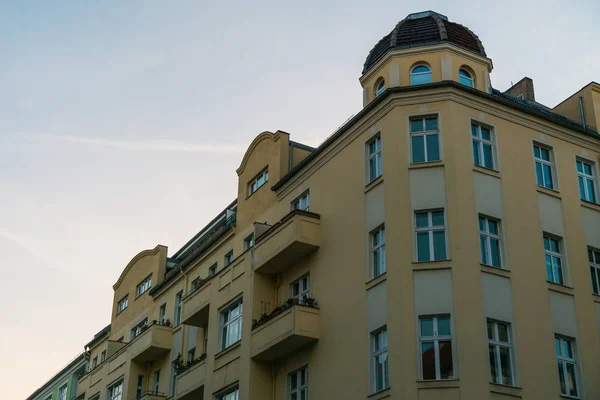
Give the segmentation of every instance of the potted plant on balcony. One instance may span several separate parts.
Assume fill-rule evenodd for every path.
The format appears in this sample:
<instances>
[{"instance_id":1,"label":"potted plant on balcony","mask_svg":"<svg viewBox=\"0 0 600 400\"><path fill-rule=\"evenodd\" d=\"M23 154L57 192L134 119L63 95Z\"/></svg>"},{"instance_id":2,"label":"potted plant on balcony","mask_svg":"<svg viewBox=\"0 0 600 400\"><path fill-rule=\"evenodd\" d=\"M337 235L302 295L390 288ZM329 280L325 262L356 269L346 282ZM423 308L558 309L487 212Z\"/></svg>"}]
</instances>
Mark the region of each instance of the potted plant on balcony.
<instances>
[{"instance_id":1,"label":"potted plant on balcony","mask_svg":"<svg viewBox=\"0 0 600 400\"><path fill-rule=\"evenodd\" d=\"M307 306L312 307L314 307L315 303L315 299L311 297L307 297L305 301Z\"/></svg>"},{"instance_id":2,"label":"potted plant on balcony","mask_svg":"<svg viewBox=\"0 0 600 400\"><path fill-rule=\"evenodd\" d=\"M171 325L171 323L169 319L167 319L164 324L166 325L164 326L170 327Z\"/></svg>"}]
</instances>

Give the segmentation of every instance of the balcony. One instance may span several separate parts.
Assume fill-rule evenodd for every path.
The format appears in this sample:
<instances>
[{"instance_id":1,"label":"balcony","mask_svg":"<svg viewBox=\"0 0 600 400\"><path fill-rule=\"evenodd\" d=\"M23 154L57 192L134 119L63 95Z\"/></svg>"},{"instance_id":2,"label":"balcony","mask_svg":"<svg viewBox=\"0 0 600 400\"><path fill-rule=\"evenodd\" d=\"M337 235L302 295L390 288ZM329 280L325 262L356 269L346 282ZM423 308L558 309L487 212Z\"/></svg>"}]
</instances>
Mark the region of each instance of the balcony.
<instances>
[{"instance_id":1,"label":"balcony","mask_svg":"<svg viewBox=\"0 0 600 400\"><path fill-rule=\"evenodd\" d=\"M208 325L209 304L210 306L211 280L204 280L191 292L183 299L182 318L182 323L188 325L199 327L204 327Z\"/></svg>"},{"instance_id":2,"label":"balcony","mask_svg":"<svg viewBox=\"0 0 600 400\"><path fill-rule=\"evenodd\" d=\"M318 214L298 210L294 210L288 214L280 221L271 227L256 239L254 250L254 270L263 274L274 275L279 273L293 265L300 259L316 251L320 245L320 218Z\"/></svg>"},{"instance_id":3,"label":"balcony","mask_svg":"<svg viewBox=\"0 0 600 400\"><path fill-rule=\"evenodd\" d=\"M174 400L202 400L204 392L204 387L206 375L206 364L205 360L206 356L205 354L193 361L181 366L177 370L175 392Z\"/></svg>"},{"instance_id":4,"label":"balcony","mask_svg":"<svg viewBox=\"0 0 600 400\"><path fill-rule=\"evenodd\" d=\"M270 361L282 358L297 351L307 344L317 341L320 337L320 311L315 305L299 304L292 304L278 307L268 316L262 318L253 324L251 340L251 358L260 361Z\"/></svg>"},{"instance_id":5,"label":"balcony","mask_svg":"<svg viewBox=\"0 0 600 400\"><path fill-rule=\"evenodd\" d=\"M141 397L136 398L136 400L164 400L169 396L165 393L159 392L149 391L144 393L143 393Z\"/></svg>"},{"instance_id":6,"label":"balcony","mask_svg":"<svg viewBox=\"0 0 600 400\"><path fill-rule=\"evenodd\" d=\"M152 361L159 356L168 352L171 350L173 340L172 333L172 328L156 323L147 325L129 344L129 347L128 351L132 361L141 362L145 362Z\"/></svg>"}]
</instances>

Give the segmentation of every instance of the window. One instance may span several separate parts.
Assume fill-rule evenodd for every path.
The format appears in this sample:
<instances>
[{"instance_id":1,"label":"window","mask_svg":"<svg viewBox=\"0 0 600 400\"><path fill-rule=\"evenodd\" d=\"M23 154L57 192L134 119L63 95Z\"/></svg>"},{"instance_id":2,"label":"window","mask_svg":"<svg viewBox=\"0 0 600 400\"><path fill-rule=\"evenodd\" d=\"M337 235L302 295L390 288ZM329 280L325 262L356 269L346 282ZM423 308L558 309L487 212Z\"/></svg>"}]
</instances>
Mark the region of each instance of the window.
<instances>
[{"instance_id":1,"label":"window","mask_svg":"<svg viewBox=\"0 0 600 400\"><path fill-rule=\"evenodd\" d=\"M217 400L239 400L239 388L236 386L235 388L229 389L224 392L223 392L217 396Z\"/></svg>"},{"instance_id":2,"label":"window","mask_svg":"<svg viewBox=\"0 0 600 400\"><path fill-rule=\"evenodd\" d=\"M430 68L424 65L420 65L413 68L410 74L410 84L415 85L431 83L431 72Z\"/></svg>"},{"instance_id":3,"label":"window","mask_svg":"<svg viewBox=\"0 0 600 400\"><path fill-rule=\"evenodd\" d=\"M421 372L423 380L431 380L450 379L454 378L453 363L451 325L449 315L420 317L420 340L421 362Z\"/></svg>"},{"instance_id":4,"label":"window","mask_svg":"<svg viewBox=\"0 0 600 400\"><path fill-rule=\"evenodd\" d=\"M196 349L195 347L189 350L188 349L187 357L187 361L193 361L195 358L195 353Z\"/></svg>"},{"instance_id":5,"label":"window","mask_svg":"<svg viewBox=\"0 0 600 400\"><path fill-rule=\"evenodd\" d=\"M45 400L52 400L52 394L47 397L46 398Z\"/></svg>"},{"instance_id":6,"label":"window","mask_svg":"<svg viewBox=\"0 0 600 400\"><path fill-rule=\"evenodd\" d=\"M447 259L446 252L446 247L444 210L439 211L415 212L416 222L417 256L417 261L435 261Z\"/></svg>"},{"instance_id":7,"label":"window","mask_svg":"<svg viewBox=\"0 0 600 400\"><path fill-rule=\"evenodd\" d=\"M137 286L137 296L139 296L146 292L147 290L151 288L151 276L149 276Z\"/></svg>"},{"instance_id":8,"label":"window","mask_svg":"<svg viewBox=\"0 0 600 400\"><path fill-rule=\"evenodd\" d=\"M562 337L555 336L555 348L557 357L559 378L561 391L561 394L570 397L578 397L578 391L576 367L576 362L574 350L574 340Z\"/></svg>"},{"instance_id":9,"label":"window","mask_svg":"<svg viewBox=\"0 0 600 400\"><path fill-rule=\"evenodd\" d=\"M368 182L372 182L377 178L382 175L382 158L381 143L381 139L380 135L373 138L366 144L367 148L367 153L368 159L367 163L368 177Z\"/></svg>"},{"instance_id":10,"label":"window","mask_svg":"<svg viewBox=\"0 0 600 400\"><path fill-rule=\"evenodd\" d=\"M248 250L253 247L254 243L254 233L252 233L244 239L244 251Z\"/></svg>"},{"instance_id":11,"label":"window","mask_svg":"<svg viewBox=\"0 0 600 400\"><path fill-rule=\"evenodd\" d=\"M128 296L125 296L123 299L118 302L117 310L117 314L121 313L121 312L127 308L128 304Z\"/></svg>"},{"instance_id":12,"label":"window","mask_svg":"<svg viewBox=\"0 0 600 400\"><path fill-rule=\"evenodd\" d=\"M459 68L459 79L460 83L466 86L470 87L474 87L474 80L471 73L462 67L460 70Z\"/></svg>"},{"instance_id":13,"label":"window","mask_svg":"<svg viewBox=\"0 0 600 400\"><path fill-rule=\"evenodd\" d=\"M164 324L166 321L166 310L167 304L166 302L162 304L159 309L158 321L162 324Z\"/></svg>"},{"instance_id":14,"label":"window","mask_svg":"<svg viewBox=\"0 0 600 400\"><path fill-rule=\"evenodd\" d=\"M381 78L378 82L376 86L376 91L375 95L376 97L378 96L385 91L385 82L383 78Z\"/></svg>"},{"instance_id":15,"label":"window","mask_svg":"<svg viewBox=\"0 0 600 400\"><path fill-rule=\"evenodd\" d=\"M132 340L142 333L147 324L147 317L146 317L132 328L130 334L130 340Z\"/></svg>"},{"instance_id":16,"label":"window","mask_svg":"<svg viewBox=\"0 0 600 400\"><path fill-rule=\"evenodd\" d=\"M594 164L588 161L584 161L580 159L577 159L576 164L577 169L580 193L580 196L582 200L594 203L596 203L596 186L594 174Z\"/></svg>"},{"instance_id":17,"label":"window","mask_svg":"<svg viewBox=\"0 0 600 400\"><path fill-rule=\"evenodd\" d=\"M138 399L142 397L143 391L143 384L144 376L142 375L138 375L137 385L136 390L136 399Z\"/></svg>"},{"instance_id":18,"label":"window","mask_svg":"<svg viewBox=\"0 0 600 400\"><path fill-rule=\"evenodd\" d=\"M424 117L426 118L411 119L410 122L411 144L412 152L412 163L419 163L436 161L440 160L439 140L438 121L437 117Z\"/></svg>"},{"instance_id":19,"label":"window","mask_svg":"<svg viewBox=\"0 0 600 400\"><path fill-rule=\"evenodd\" d=\"M242 326L242 309L243 307L242 300L240 299L221 311L221 350L225 349L237 342L241 340Z\"/></svg>"},{"instance_id":20,"label":"window","mask_svg":"<svg viewBox=\"0 0 600 400\"><path fill-rule=\"evenodd\" d=\"M372 340L372 356L373 368L372 366L373 374L373 392L378 392L389 387L388 356L387 350L388 348L388 342L387 327L385 327L371 334Z\"/></svg>"},{"instance_id":21,"label":"window","mask_svg":"<svg viewBox=\"0 0 600 400\"><path fill-rule=\"evenodd\" d=\"M564 285L564 280L560 239L544 234L543 239L544 243L545 259L547 274L547 280L560 285Z\"/></svg>"},{"instance_id":22,"label":"window","mask_svg":"<svg viewBox=\"0 0 600 400\"><path fill-rule=\"evenodd\" d=\"M110 387L108 392L109 392L108 400L123 400L123 383L122 381Z\"/></svg>"},{"instance_id":23,"label":"window","mask_svg":"<svg viewBox=\"0 0 600 400\"><path fill-rule=\"evenodd\" d=\"M101 363L105 361L106 359L107 352L105 349L103 352L102 350L100 361Z\"/></svg>"},{"instance_id":24,"label":"window","mask_svg":"<svg viewBox=\"0 0 600 400\"><path fill-rule=\"evenodd\" d=\"M490 379L492 383L513 386L514 382L513 374L512 347L510 329L510 325L506 323L489 320L487 322L488 345L489 351Z\"/></svg>"},{"instance_id":25,"label":"window","mask_svg":"<svg viewBox=\"0 0 600 400\"><path fill-rule=\"evenodd\" d=\"M175 391L176 377L175 366L172 362L171 366L170 377L171 382L170 385L170 395L174 397Z\"/></svg>"},{"instance_id":26,"label":"window","mask_svg":"<svg viewBox=\"0 0 600 400\"><path fill-rule=\"evenodd\" d=\"M67 393L68 385L66 382L65 384L61 386L58 390L58 400L67 400Z\"/></svg>"},{"instance_id":27,"label":"window","mask_svg":"<svg viewBox=\"0 0 600 400\"><path fill-rule=\"evenodd\" d=\"M117 341L118 342L123 342L124 338L124 336L122 336L118 338Z\"/></svg>"},{"instance_id":28,"label":"window","mask_svg":"<svg viewBox=\"0 0 600 400\"><path fill-rule=\"evenodd\" d=\"M310 203L310 195L309 190L307 190L291 202L292 209L294 210L298 210L309 211Z\"/></svg>"},{"instance_id":29,"label":"window","mask_svg":"<svg viewBox=\"0 0 600 400\"><path fill-rule=\"evenodd\" d=\"M154 372L154 383L153 390L155 393L159 393L160 374L160 369Z\"/></svg>"},{"instance_id":30,"label":"window","mask_svg":"<svg viewBox=\"0 0 600 400\"><path fill-rule=\"evenodd\" d=\"M224 259L224 266L227 266L233 262L234 256L233 250L230 250L229 252L225 254ZM216 273L216 268L214 272ZM210 270L209 273L210 275ZM214 273L213 274L214 276Z\"/></svg>"},{"instance_id":31,"label":"window","mask_svg":"<svg viewBox=\"0 0 600 400\"><path fill-rule=\"evenodd\" d=\"M174 323L175 327L181 323L182 309L182 305L183 291L181 291L176 294L175 304Z\"/></svg>"},{"instance_id":32,"label":"window","mask_svg":"<svg viewBox=\"0 0 600 400\"><path fill-rule=\"evenodd\" d=\"M592 281L593 293L600 295L600 250L588 248L588 257L590 264L591 279Z\"/></svg>"},{"instance_id":33,"label":"window","mask_svg":"<svg viewBox=\"0 0 600 400\"><path fill-rule=\"evenodd\" d=\"M480 243L481 259L482 264L494 267L501 268L502 266L501 248L500 223L498 220L482 216L480 216L479 219Z\"/></svg>"},{"instance_id":34,"label":"window","mask_svg":"<svg viewBox=\"0 0 600 400\"><path fill-rule=\"evenodd\" d=\"M96 368L96 367L98 363L98 356L95 356L92 360L92 369Z\"/></svg>"},{"instance_id":35,"label":"window","mask_svg":"<svg viewBox=\"0 0 600 400\"><path fill-rule=\"evenodd\" d=\"M298 299L301 301L305 301L309 296L310 283L309 278L309 274L307 274L297 279L290 284L291 297Z\"/></svg>"},{"instance_id":36,"label":"window","mask_svg":"<svg viewBox=\"0 0 600 400\"><path fill-rule=\"evenodd\" d=\"M471 127L472 131L472 143L475 165L496 170L495 153L495 142L494 134L490 128L481 125L477 123L473 123Z\"/></svg>"},{"instance_id":37,"label":"window","mask_svg":"<svg viewBox=\"0 0 600 400\"><path fill-rule=\"evenodd\" d=\"M371 233L372 273L372 278L376 278L386 272L385 247L385 228L382 226Z\"/></svg>"},{"instance_id":38,"label":"window","mask_svg":"<svg viewBox=\"0 0 600 400\"><path fill-rule=\"evenodd\" d=\"M305 366L288 375L288 400L308 400L308 368Z\"/></svg>"},{"instance_id":39,"label":"window","mask_svg":"<svg viewBox=\"0 0 600 400\"><path fill-rule=\"evenodd\" d=\"M534 143L533 148L534 153L535 163L537 182L538 186L545 187L545 188L554 189L554 178L552 156L552 151L550 148Z\"/></svg>"},{"instance_id":40,"label":"window","mask_svg":"<svg viewBox=\"0 0 600 400\"><path fill-rule=\"evenodd\" d=\"M266 169L262 172L248 184L248 196L252 195L254 193L268 181L268 169Z\"/></svg>"}]
</instances>

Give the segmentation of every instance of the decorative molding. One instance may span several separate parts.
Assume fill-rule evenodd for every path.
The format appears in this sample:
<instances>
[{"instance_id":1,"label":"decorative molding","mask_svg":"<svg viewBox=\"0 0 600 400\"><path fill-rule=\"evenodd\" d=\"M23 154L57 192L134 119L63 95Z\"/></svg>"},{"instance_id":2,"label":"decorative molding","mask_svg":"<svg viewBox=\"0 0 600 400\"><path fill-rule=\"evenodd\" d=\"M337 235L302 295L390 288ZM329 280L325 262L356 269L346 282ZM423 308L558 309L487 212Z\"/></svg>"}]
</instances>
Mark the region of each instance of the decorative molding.
<instances>
[{"instance_id":1,"label":"decorative molding","mask_svg":"<svg viewBox=\"0 0 600 400\"><path fill-rule=\"evenodd\" d=\"M242 174L246 166L248 161L251 154L255 149L258 145L260 143L265 140L270 139L274 141L280 138L273 133L268 131L264 131L257 136L255 138L249 146L245 153L239 166L236 172L238 176Z\"/></svg>"},{"instance_id":2,"label":"decorative molding","mask_svg":"<svg viewBox=\"0 0 600 400\"><path fill-rule=\"evenodd\" d=\"M151 249L144 250L140 252L135 256L130 261L122 272L116 283L113 286L113 290L115 290L119 287L123 280L125 276L133 266L136 263L141 259L147 256L156 255L161 249L166 247L162 245L157 245L154 249L150 250Z\"/></svg>"}]
</instances>

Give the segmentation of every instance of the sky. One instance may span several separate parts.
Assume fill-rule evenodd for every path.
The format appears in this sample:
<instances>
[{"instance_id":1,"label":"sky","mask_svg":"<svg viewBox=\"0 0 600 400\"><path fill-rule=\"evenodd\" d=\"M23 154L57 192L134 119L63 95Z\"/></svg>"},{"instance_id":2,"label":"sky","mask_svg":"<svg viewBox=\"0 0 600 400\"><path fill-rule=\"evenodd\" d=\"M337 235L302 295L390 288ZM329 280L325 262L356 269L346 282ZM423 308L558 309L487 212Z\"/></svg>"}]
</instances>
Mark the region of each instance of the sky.
<instances>
[{"instance_id":1,"label":"sky","mask_svg":"<svg viewBox=\"0 0 600 400\"><path fill-rule=\"evenodd\" d=\"M0 376L4 400L24 399L71 360L96 333L110 322L112 287L129 260L140 251L164 244L171 255L236 197L237 169L246 148L260 131L289 131L292 139L315 147L362 107L362 90L358 81L365 58L373 46L409 13L432 9L469 28L479 36L495 66L491 76L492 86L503 91L526 75L534 80L537 101L552 107L593 80L600 81L600 53L598 49L600 3L594 0L568 2L560 1L420 1L417 6L400 1L205 1L62 1L0 0L0 283L0 338Z\"/></svg>"}]
</instances>

